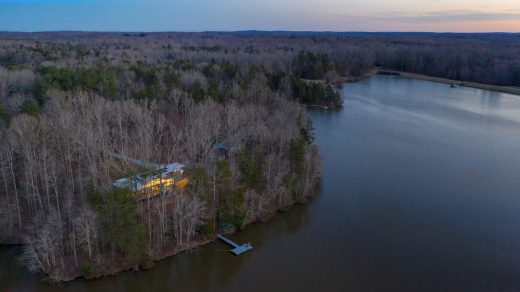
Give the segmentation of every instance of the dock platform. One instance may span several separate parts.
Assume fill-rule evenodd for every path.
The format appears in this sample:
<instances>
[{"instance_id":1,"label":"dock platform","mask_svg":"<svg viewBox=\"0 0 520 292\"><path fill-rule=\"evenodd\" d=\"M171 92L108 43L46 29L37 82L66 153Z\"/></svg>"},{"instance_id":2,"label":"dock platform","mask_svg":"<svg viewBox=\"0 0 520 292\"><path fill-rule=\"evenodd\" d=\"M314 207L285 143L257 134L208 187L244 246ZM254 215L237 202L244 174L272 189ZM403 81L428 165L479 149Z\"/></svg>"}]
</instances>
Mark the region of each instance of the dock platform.
<instances>
[{"instance_id":1,"label":"dock platform","mask_svg":"<svg viewBox=\"0 0 520 292\"><path fill-rule=\"evenodd\" d=\"M237 256L249 251L253 249L253 248L250 243L248 243L240 245L237 244L231 240L222 235L218 234L217 233L217 238L218 238L228 244L234 248L229 251L231 252Z\"/></svg>"}]
</instances>

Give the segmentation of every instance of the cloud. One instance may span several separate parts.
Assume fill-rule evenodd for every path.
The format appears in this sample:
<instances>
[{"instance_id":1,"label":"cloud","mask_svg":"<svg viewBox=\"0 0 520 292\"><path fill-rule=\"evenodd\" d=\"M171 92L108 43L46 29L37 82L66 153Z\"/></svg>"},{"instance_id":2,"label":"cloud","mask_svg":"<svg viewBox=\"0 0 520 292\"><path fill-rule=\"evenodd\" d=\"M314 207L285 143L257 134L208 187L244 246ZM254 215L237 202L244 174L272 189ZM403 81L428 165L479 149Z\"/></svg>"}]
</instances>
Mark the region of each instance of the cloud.
<instances>
[{"instance_id":1,"label":"cloud","mask_svg":"<svg viewBox=\"0 0 520 292\"><path fill-rule=\"evenodd\" d=\"M385 13L384 15L378 15L371 17L367 17L370 19L382 21L388 21L406 23L433 23L446 22L489 21L509 21L513 20L520 21L520 10L505 12L489 12L465 10L451 10L449 11L438 11L413 14L412 13L392 12Z\"/></svg>"}]
</instances>

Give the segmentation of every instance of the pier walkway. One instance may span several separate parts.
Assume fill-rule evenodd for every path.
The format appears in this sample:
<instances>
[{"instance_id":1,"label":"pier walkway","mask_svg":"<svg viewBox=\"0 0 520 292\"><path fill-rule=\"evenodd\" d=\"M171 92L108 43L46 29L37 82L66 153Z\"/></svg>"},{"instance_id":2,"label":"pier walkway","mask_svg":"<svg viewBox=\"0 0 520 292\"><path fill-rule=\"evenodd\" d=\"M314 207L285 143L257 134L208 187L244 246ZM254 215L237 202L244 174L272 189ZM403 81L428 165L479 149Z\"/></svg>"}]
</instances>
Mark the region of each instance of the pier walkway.
<instances>
[{"instance_id":1,"label":"pier walkway","mask_svg":"<svg viewBox=\"0 0 520 292\"><path fill-rule=\"evenodd\" d=\"M217 234L217 237L234 248L229 251L238 256L242 254L253 249L253 248L250 243L248 243L240 245L237 244L231 240L223 236L224 235Z\"/></svg>"}]
</instances>

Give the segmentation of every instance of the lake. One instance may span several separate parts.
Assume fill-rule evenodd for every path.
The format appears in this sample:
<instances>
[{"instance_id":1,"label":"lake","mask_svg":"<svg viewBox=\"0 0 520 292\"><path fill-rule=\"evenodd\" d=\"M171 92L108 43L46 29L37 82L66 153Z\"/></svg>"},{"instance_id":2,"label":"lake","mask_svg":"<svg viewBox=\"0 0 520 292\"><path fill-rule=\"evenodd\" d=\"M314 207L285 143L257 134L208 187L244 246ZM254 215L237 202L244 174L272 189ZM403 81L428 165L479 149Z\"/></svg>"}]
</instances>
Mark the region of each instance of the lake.
<instances>
[{"instance_id":1,"label":"lake","mask_svg":"<svg viewBox=\"0 0 520 292\"><path fill-rule=\"evenodd\" d=\"M184 291L197 290L230 291L342 291L351 290L376 291L445 290L464 291L487 290L520 290L520 96L511 95L470 88L452 88L448 85L389 76L376 76L343 86L344 109L330 111L311 111L316 138L323 160L323 178L316 197L308 203L297 206L266 223L254 224L231 238L239 242L251 242L254 247L252 252L236 258L225 250L229 247L220 242L157 263L153 270L142 272L126 272L116 276L88 282L80 280L58 286L39 283L36 278L16 268L14 257L18 249L0 248L0 281L8 291L88 291Z\"/></svg>"}]
</instances>

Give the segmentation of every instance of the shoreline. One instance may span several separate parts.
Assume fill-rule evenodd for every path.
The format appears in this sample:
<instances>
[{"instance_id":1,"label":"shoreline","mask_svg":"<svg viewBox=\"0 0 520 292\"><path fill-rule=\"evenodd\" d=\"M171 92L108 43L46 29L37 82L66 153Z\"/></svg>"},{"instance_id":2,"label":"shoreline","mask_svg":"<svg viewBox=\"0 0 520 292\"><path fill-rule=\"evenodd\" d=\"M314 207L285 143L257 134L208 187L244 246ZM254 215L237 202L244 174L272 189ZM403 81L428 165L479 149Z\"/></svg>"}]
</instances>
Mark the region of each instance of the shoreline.
<instances>
[{"instance_id":1,"label":"shoreline","mask_svg":"<svg viewBox=\"0 0 520 292\"><path fill-rule=\"evenodd\" d=\"M376 67L361 75L357 76L345 76L339 77L329 83L325 82L325 80L313 80L324 84L334 86L341 88L344 83L354 83L376 75L384 75L399 76L405 78L434 82L452 85L456 87L464 87L480 89L503 93L511 94L520 96L520 87L510 86L503 86L480 83L475 82L463 81L420 74L397 70L380 68Z\"/></svg>"},{"instance_id":2,"label":"shoreline","mask_svg":"<svg viewBox=\"0 0 520 292\"><path fill-rule=\"evenodd\" d=\"M339 105L334 104L330 105L312 104L308 104L305 106L309 109L315 109L328 110L332 110L341 109L343 106L343 104L337 104Z\"/></svg>"},{"instance_id":3,"label":"shoreline","mask_svg":"<svg viewBox=\"0 0 520 292\"><path fill-rule=\"evenodd\" d=\"M449 84L454 86L474 88L487 90L504 93L516 95L520 95L520 87L506 86L502 86L486 84L474 82L469 82L431 76L395 70L377 69L374 74L369 75L371 76L376 75L393 75L411 79L435 82L440 83Z\"/></svg>"},{"instance_id":4,"label":"shoreline","mask_svg":"<svg viewBox=\"0 0 520 292\"><path fill-rule=\"evenodd\" d=\"M203 238L194 239L190 245L179 248L174 245L173 249L163 251L162 253L149 260L154 264L149 268L145 267L145 263L141 261L137 262L131 262L127 265L123 265L118 267L106 266L102 266L100 271L92 278L86 278L81 271L77 269L73 272L63 278L57 279L50 278L48 274L43 274L42 281L47 281L51 283L68 283L82 278L88 281L93 280L97 280L118 275L118 274L129 271L140 272L152 269L155 265L156 262L162 261L182 253L190 252L195 249L200 248L215 241L217 236L212 236L205 239Z\"/></svg>"},{"instance_id":5,"label":"shoreline","mask_svg":"<svg viewBox=\"0 0 520 292\"><path fill-rule=\"evenodd\" d=\"M189 253L196 249L202 248L217 241L217 232L206 237L198 236L187 246L179 247L172 243L171 247L149 259L153 264L149 268L145 266L146 262L141 261L119 262L120 265L111 266L105 265L98 266L98 270L92 278L85 278L85 277L80 267L76 267L68 273L57 277L45 273L37 272L38 280L52 285L58 285L67 283L81 279L88 281L94 281L115 276L122 273L130 271L139 272L150 270L154 268L155 263L172 258L182 253ZM316 194L316 189L311 194L304 197L302 201L298 200L286 208L278 209L273 212L269 217L262 219L258 219L247 221L243 229L252 224L262 222L264 223L276 219L278 212L287 212L295 206L299 204L304 204L309 202ZM5 247L9 247L24 246L20 243L12 243L8 244L0 244ZM233 234L240 232L238 229L227 234ZM314 187L316 188L319 183L319 180Z\"/></svg>"}]
</instances>

